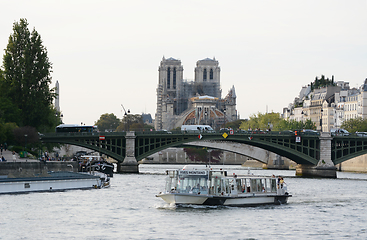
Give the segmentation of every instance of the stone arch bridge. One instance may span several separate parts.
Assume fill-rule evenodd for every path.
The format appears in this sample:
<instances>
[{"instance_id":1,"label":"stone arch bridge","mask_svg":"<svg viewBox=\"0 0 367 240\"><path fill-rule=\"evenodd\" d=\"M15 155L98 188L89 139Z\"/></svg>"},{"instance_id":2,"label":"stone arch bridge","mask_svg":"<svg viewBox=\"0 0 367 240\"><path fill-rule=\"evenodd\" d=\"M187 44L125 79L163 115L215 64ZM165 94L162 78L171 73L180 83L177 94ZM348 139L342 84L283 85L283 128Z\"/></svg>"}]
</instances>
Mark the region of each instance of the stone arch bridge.
<instances>
[{"instance_id":1,"label":"stone arch bridge","mask_svg":"<svg viewBox=\"0 0 367 240\"><path fill-rule=\"evenodd\" d=\"M133 132L121 133L117 132L111 133L95 133L51 133L45 134L40 137L41 141L45 143L55 143L76 145L100 152L118 161L118 172L138 172L138 161L164 149L171 147L181 147L185 145L204 146L204 147L220 149L245 155L259 161L263 161L261 156L257 155L252 150L252 155L249 149L254 148L258 148L273 152L281 156L287 157L302 166L311 167L318 166L319 169L325 168L335 168L334 165L350 159L367 153L367 138L359 137L355 135L347 136L331 136L330 133L321 133L321 135L314 135L298 134L296 137L294 133L271 132L264 134L254 132L250 133L236 133L232 134L222 133L211 133L193 134L183 133Z\"/></svg>"}]
</instances>

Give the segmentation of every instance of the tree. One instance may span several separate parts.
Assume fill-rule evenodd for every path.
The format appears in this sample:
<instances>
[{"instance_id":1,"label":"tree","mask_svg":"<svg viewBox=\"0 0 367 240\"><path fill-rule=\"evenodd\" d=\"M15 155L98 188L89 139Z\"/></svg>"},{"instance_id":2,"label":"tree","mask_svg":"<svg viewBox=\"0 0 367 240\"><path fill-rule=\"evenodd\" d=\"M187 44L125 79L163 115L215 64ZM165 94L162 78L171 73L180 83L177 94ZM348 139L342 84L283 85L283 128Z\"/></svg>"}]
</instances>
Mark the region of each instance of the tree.
<instances>
[{"instance_id":1,"label":"tree","mask_svg":"<svg viewBox=\"0 0 367 240\"><path fill-rule=\"evenodd\" d=\"M240 119L238 120L236 120L231 122L227 122L225 125L226 128L231 128L236 130L239 129L239 128L243 121L247 121L246 120Z\"/></svg>"},{"instance_id":2,"label":"tree","mask_svg":"<svg viewBox=\"0 0 367 240\"><path fill-rule=\"evenodd\" d=\"M279 122L279 123L275 128L275 129L280 131L285 130L290 130L295 131L293 130L307 129L311 129L315 130L316 129L316 125L309 119L307 119L304 123L303 121L289 120L284 120L284 119Z\"/></svg>"},{"instance_id":3,"label":"tree","mask_svg":"<svg viewBox=\"0 0 367 240\"><path fill-rule=\"evenodd\" d=\"M112 113L110 114L106 113L102 115L101 115L99 120L94 124L98 126L98 130L101 131L109 130L111 131L115 131L117 127L118 127L120 123L120 119L119 119Z\"/></svg>"},{"instance_id":4,"label":"tree","mask_svg":"<svg viewBox=\"0 0 367 240\"><path fill-rule=\"evenodd\" d=\"M268 113L264 114L258 113L258 115L252 115L248 121L243 121L241 124L240 129L242 129L246 130L250 128L254 130L254 129L258 128L263 130L271 128L271 130L281 131L286 130L309 129L316 129L316 125L309 119L304 122L300 121L290 120L286 120L281 118L279 113L277 113L271 112L273 113Z\"/></svg>"},{"instance_id":5,"label":"tree","mask_svg":"<svg viewBox=\"0 0 367 240\"><path fill-rule=\"evenodd\" d=\"M9 145L15 144L16 143L14 135L14 130L18 128L18 126L14 123L4 123L0 122L0 139L1 143L5 143L5 142Z\"/></svg>"},{"instance_id":6,"label":"tree","mask_svg":"<svg viewBox=\"0 0 367 240\"><path fill-rule=\"evenodd\" d=\"M138 114L126 114L119 125L116 130L119 131L138 131L147 130L153 127L150 126L145 124L144 124L143 120L142 115Z\"/></svg>"},{"instance_id":7,"label":"tree","mask_svg":"<svg viewBox=\"0 0 367 240\"><path fill-rule=\"evenodd\" d=\"M343 128L352 133L357 132L367 132L367 119L363 119L360 117L357 118L344 121L342 125L341 124L341 128Z\"/></svg>"},{"instance_id":8,"label":"tree","mask_svg":"<svg viewBox=\"0 0 367 240\"><path fill-rule=\"evenodd\" d=\"M304 122L303 129L309 129L316 130L316 124L314 122L313 123L311 119L308 119Z\"/></svg>"},{"instance_id":9,"label":"tree","mask_svg":"<svg viewBox=\"0 0 367 240\"><path fill-rule=\"evenodd\" d=\"M317 76L315 77L315 81L311 83L311 90L312 90L328 86L336 86L335 82L334 81L334 76L332 76L332 79L327 78L326 79L324 75L321 75L321 77L319 80Z\"/></svg>"},{"instance_id":10,"label":"tree","mask_svg":"<svg viewBox=\"0 0 367 240\"><path fill-rule=\"evenodd\" d=\"M39 142L38 132L37 131L34 127L26 126L27 127L22 127L14 129L14 134L15 140L18 144L19 145L26 147L28 144L28 147L33 146L37 143Z\"/></svg>"},{"instance_id":11,"label":"tree","mask_svg":"<svg viewBox=\"0 0 367 240\"><path fill-rule=\"evenodd\" d=\"M48 58L46 49L42 43L41 37L34 28L31 33L28 28L28 23L26 19L21 19L13 24L13 32L10 36L3 58L3 77L0 81L0 88L2 97L8 101L7 106L12 106L14 110L12 115L21 115L17 122L21 126L31 126L35 127L40 131L46 131L50 130L60 123L60 119L55 119L56 113L52 103L56 96L55 89L50 89L52 65Z\"/></svg>"},{"instance_id":12,"label":"tree","mask_svg":"<svg viewBox=\"0 0 367 240\"><path fill-rule=\"evenodd\" d=\"M256 129L256 128L265 130L266 129L274 129L282 119L281 118L279 113L274 113L274 112L263 114L259 112L257 115L253 114L248 121L243 121L240 126L240 129L242 129L246 130L250 128L252 129Z\"/></svg>"}]
</instances>

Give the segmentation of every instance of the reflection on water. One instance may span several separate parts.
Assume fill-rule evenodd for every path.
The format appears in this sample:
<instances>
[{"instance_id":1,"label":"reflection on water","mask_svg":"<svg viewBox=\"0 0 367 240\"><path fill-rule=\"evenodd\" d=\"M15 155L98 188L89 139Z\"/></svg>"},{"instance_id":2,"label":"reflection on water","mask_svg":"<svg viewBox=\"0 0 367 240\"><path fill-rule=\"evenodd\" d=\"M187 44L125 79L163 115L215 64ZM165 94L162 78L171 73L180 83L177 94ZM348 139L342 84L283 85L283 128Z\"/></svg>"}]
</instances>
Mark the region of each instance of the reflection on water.
<instances>
[{"instance_id":1,"label":"reflection on water","mask_svg":"<svg viewBox=\"0 0 367 240\"><path fill-rule=\"evenodd\" d=\"M288 204L278 206L238 207L194 206L178 207L168 205L155 195L165 188L165 170L179 168L183 165L140 165L140 174L115 174L111 181L112 186L108 189L58 192L52 193L35 193L16 195L0 195L0 239L162 239L295 239L367 239L367 216L365 207L367 202L367 174L363 174L338 172L338 179L322 179L296 178L294 170L251 170L251 173L265 175L284 175L291 195ZM238 174L247 173L247 169L239 166L225 166L228 171ZM213 166L219 168L224 166Z\"/></svg>"}]
</instances>

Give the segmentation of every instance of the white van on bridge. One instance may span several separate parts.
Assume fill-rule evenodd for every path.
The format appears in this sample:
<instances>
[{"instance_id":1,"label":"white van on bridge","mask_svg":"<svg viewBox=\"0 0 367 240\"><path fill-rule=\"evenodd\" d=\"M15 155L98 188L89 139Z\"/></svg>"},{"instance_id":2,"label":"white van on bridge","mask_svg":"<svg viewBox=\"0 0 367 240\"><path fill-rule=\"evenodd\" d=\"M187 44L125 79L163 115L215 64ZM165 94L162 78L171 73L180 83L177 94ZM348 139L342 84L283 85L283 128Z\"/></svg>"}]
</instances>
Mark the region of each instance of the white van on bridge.
<instances>
[{"instance_id":1,"label":"white van on bridge","mask_svg":"<svg viewBox=\"0 0 367 240\"><path fill-rule=\"evenodd\" d=\"M210 125L182 125L181 127L181 131L184 133L216 133Z\"/></svg>"}]
</instances>

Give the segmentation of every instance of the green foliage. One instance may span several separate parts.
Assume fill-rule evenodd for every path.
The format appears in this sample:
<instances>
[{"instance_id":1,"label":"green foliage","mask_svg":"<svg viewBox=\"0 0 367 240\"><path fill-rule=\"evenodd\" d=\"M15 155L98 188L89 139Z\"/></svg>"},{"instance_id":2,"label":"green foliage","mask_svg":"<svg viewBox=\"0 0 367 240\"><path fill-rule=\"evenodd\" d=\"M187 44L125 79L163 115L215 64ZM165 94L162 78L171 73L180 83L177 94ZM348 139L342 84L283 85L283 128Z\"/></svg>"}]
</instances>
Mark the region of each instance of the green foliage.
<instances>
[{"instance_id":1,"label":"green foliage","mask_svg":"<svg viewBox=\"0 0 367 240\"><path fill-rule=\"evenodd\" d=\"M98 126L98 130L101 131L109 130L114 131L115 131L117 127L118 127L120 123L120 119L119 119L112 113L110 114L106 113L102 115L101 115L99 120L94 124Z\"/></svg>"},{"instance_id":2,"label":"green foliage","mask_svg":"<svg viewBox=\"0 0 367 240\"><path fill-rule=\"evenodd\" d=\"M317 76L312 84L311 82L311 90L317 89L328 86L336 86L336 84L334 82L334 76L332 76L332 79L327 78L326 79L324 75L321 75L321 77L319 80Z\"/></svg>"},{"instance_id":3,"label":"green foliage","mask_svg":"<svg viewBox=\"0 0 367 240\"><path fill-rule=\"evenodd\" d=\"M309 129L316 130L316 125L315 123L310 120L312 119L307 119L304 123L303 129Z\"/></svg>"},{"instance_id":4,"label":"green foliage","mask_svg":"<svg viewBox=\"0 0 367 240\"><path fill-rule=\"evenodd\" d=\"M15 131L13 130L19 127L14 123L1 123L0 121L0 143L5 143L5 142L9 145L17 144L16 143L15 138L13 132Z\"/></svg>"},{"instance_id":5,"label":"green foliage","mask_svg":"<svg viewBox=\"0 0 367 240\"><path fill-rule=\"evenodd\" d=\"M6 97L0 93L0 120L2 120L4 122L13 122L17 124L17 125L21 125L22 123L22 117L21 119L22 112L11 100L11 99Z\"/></svg>"},{"instance_id":6,"label":"green foliage","mask_svg":"<svg viewBox=\"0 0 367 240\"><path fill-rule=\"evenodd\" d=\"M55 118L55 111L53 108L52 103L56 95L53 89L48 88L51 80L52 65L48 58L46 49L42 44L41 38L37 31L30 32L28 28L28 24L26 19L21 19L13 24L13 33L10 35L3 59L3 66L2 77L0 81L1 102L0 109L4 116L4 121L9 122L15 122L20 126L32 126L40 130L51 129L55 127L60 120Z\"/></svg>"},{"instance_id":7,"label":"green foliage","mask_svg":"<svg viewBox=\"0 0 367 240\"><path fill-rule=\"evenodd\" d=\"M14 151L18 153L24 150L24 147L20 146L14 146L12 147L8 150Z\"/></svg>"},{"instance_id":8,"label":"green foliage","mask_svg":"<svg viewBox=\"0 0 367 240\"><path fill-rule=\"evenodd\" d=\"M145 124L144 124L142 116L139 114L128 114L124 116L124 117L117 128L116 131L141 131L144 129L148 129L148 127L145 128Z\"/></svg>"},{"instance_id":9,"label":"green foliage","mask_svg":"<svg viewBox=\"0 0 367 240\"><path fill-rule=\"evenodd\" d=\"M240 120L231 121L233 122L228 122L225 124L225 128L239 129L241 124L242 124L243 121L247 121L248 120L238 119Z\"/></svg>"},{"instance_id":10,"label":"green foliage","mask_svg":"<svg viewBox=\"0 0 367 240\"><path fill-rule=\"evenodd\" d=\"M304 122L300 121L290 120L286 120L281 118L279 113L275 113L270 113L264 114L258 113L257 117L256 115L252 115L248 121L243 121L240 127L240 129L246 130L250 128L253 130L258 129L265 130L272 126L271 130L280 131L288 130L307 129L311 129L315 130L316 129L316 125L309 119Z\"/></svg>"},{"instance_id":11,"label":"green foliage","mask_svg":"<svg viewBox=\"0 0 367 240\"><path fill-rule=\"evenodd\" d=\"M181 131L181 127L177 127L173 129L171 130L173 131L180 132Z\"/></svg>"},{"instance_id":12,"label":"green foliage","mask_svg":"<svg viewBox=\"0 0 367 240\"><path fill-rule=\"evenodd\" d=\"M36 146L36 145L39 141L39 138L37 130L33 127L27 126L26 127L22 127L14 129L14 137L17 144L17 145L26 146L26 144L28 148Z\"/></svg>"},{"instance_id":13,"label":"green foliage","mask_svg":"<svg viewBox=\"0 0 367 240\"><path fill-rule=\"evenodd\" d=\"M357 132L367 132L367 119L362 119L360 116L359 118L351 119L343 122L343 123L341 126L341 128L343 128L352 133Z\"/></svg>"},{"instance_id":14,"label":"green foliage","mask_svg":"<svg viewBox=\"0 0 367 240\"><path fill-rule=\"evenodd\" d=\"M265 130L270 128L273 129L278 130L280 129L276 129L276 127L281 120L282 120L279 113L274 113L274 112L263 114L259 112L257 115L253 114L248 121L242 121L240 128L246 130L250 128L254 130L255 128Z\"/></svg>"},{"instance_id":15,"label":"green foliage","mask_svg":"<svg viewBox=\"0 0 367 240\"><path fill-rule=\"evenodd\" d=\"M291 131L302 129L309 129L316 130L316 125L309 119L304 122L300 121L290 120L284 120L284 119L276 126L276 130L281 130L279 131L286 130L293 130Z\"/></svg>"}]
</instances>

